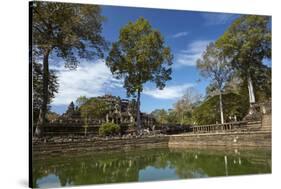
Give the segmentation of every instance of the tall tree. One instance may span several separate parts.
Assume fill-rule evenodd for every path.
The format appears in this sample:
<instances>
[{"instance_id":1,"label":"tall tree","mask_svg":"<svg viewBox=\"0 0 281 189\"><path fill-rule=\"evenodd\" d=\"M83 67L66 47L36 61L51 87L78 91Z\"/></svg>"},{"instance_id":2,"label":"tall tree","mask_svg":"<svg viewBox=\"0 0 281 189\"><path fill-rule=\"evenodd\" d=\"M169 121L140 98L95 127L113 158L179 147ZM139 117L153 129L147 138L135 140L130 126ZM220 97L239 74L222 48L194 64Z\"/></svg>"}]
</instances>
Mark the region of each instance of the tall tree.
<instances>
[{"instance_id":1,"label":"tall tree","mask_svg":"<svg viewBox=\"0 0 281 189\"><path fill-rule=\"evenodd\" d=\"M42 106L44 93L43 92L43 68L42 64L37 63L33 62L32 65L32 82L33 88L32 92L33 102L33 122L34 124L38 121L39 113L40 115L40 110ZM57 76L54 70L50 70L49 74L49 78L48 97L48 104L50 103L53 98L54 98L56 93L58 92L59 85ZM50 107L46 108L49 109L49 108Z\"/></svg>"},{"instance_id":2,"label":"tall tree","mask_svg":"<svg viewBox=\"0 0 281 189\"><path fill-rule=\"evenodd\" d=\"M220 37L216 43L219 47L223 49L223 53L229 58L231 62L233 67L239 72L243 79L247 81L248 85L249 101L251 105L256 102L253 84L253 79L255 75L258 70L262 69L263 65L263 60L266 58L271 58L271 27L270 25L271 21L270 17L266 16L258 16L248 15L246 16L242 16L234 21L225 33Z\"/></svg>"},{"instance_id":3,"label":"tall tree","mask_svg":"<svg viewBox=\"0 0 281 189\"><path fill-rule=\"evenodd\" d=\"M32 58L41 58L43 61L43 101L41 109L41 122L37 127L35 134L40 135L41 131L40 126L45 125L48 100L49 76L49 57L52 53L58 57L65 59L65 66L71 69L75 69L77 67L78 61L77 57L89 59L96 57L103 57L103 51L106 47L106 43L101 35L102 29L102 23L104 19L100 14L101 10L99 6L93 5L76 4L66 3L46 2L36 1L31 3L32 19L32 54L38 56Z\"/></svg>"},{"instance_id":4,"label":"tall tree","mask_svg":"<svg viewBox=\"0 0 281 189\"><path fill-rule=\"evenodd\" d=\"M221 49L217 48L214 43L210 43L207 47L203 54L201 58L197 60L197 68L199 69L202 76L211 79L211 87L216 88L219 94L220 110L221 122L223 125L224 121L223 106L223 101L222 97L223 89L227 81L229 80L232 73L233 72L230 66L229 62L223 54Z\"/></svg>"},{"instance_id":5,"label":"tall tree","mask_svg":"<svg viewBox=\"0 0 281 189\"><path fill-rule=\"evenodd\" d=\"M178 120L178 121L181 125L184 124L192 123L192 111L194 108L196 103L200 101L201 97L197 90L196 89L192 87L191 87L187 89L184 94L174 105L174 110L177 116Z\"/></svg>"},{"instance_id":6,"label":"tall tree","mask_svg":"<svg viewBox=\"0 0 281 189\"><path fill-rule=\"evenodd\" d=\"M137 126L139 130L141 128L140 117L140 97L143 90L143 86L146 82L150 81L155 83L157 88L164 89L166 81L171 79L170 75L172 71L171 64L172 66L172 56L169 47L165 46L163 37L161 36L160 32L152 28L148 21L143 18L139 18L135 23L130 22L120 30L119 40L117 42L113 43L108 57L107 56L106 62L114 76L119 79L124 77L124 87L127 91L127 96L137 96Z\"/></svg>"}]
</instances>

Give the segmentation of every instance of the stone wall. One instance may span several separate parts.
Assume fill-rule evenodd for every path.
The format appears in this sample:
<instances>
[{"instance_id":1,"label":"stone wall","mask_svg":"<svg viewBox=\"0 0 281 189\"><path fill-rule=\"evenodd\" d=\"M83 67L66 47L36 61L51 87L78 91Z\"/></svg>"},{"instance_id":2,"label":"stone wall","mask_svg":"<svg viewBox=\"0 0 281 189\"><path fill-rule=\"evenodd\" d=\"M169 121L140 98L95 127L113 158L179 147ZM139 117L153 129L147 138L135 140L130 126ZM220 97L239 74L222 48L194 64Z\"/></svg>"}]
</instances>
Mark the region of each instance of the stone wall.
<instances>
[{"instance_id":1,"label":"stone wall","mask_svg":"<svg viewBox=\"0 0 281 189\"><path fill-rule=\"evenodd\" d=\"M33 146L32 148L34 156L39 153L42 154L71 152L91 151L108 150L122 149L142 147L153 148L164 147L168 147L169 136L160 135L158 136L132 137L128 138L122 138L118 137L112 138L108 138L86 137L78 137L78 136L66 138L67 137L63 137L41 138L33 141Z\"/></svg>"},{"instance_id":2,"label":"stone wall","mask_svg":"<svg viewBox=\"0 0 281 189\"><path fill-rule=\"evenodd\" d=\"M221 146L236 147L240 146L247 147L245 146L252 147L271 147L272 143L272 134L271 130L272 124L272 117L271 113L262 115L262 120L255 122L249 122L241 128L237 130L231 130L227 132L219 132L211 133L213 132L205 133L193 133L176 135L170 136L168 146L171 147L202 147Z\"/></svg>"},{"instance_id":3,"label":"stone wall","mask_svg":"<svg viewBox=\"0 0 281 189\"><path fill-rule=\"evenodd\" d=\"M228 146L233 147L237 146L260 147L271 147L271 132L265 131L256 131L254 132L246 132L224 133L217 133L195 134L186 134L170 136L168 147L188 147L211 146Z\"/></svg>"},{"instance_id":4,"label":"stone wall","mask_svg":"<svg viewBox=\"0 0 281 189\"><path fill-rule=\"evenodd\" d=\"M185 148L220 146L235 147L271 147L271 132L267 131L255 131L253 132L220 133L189 134L173 135L168 136L166 135L137 137L123 138L118 137L112 138L83 137L76 136L74 137L60 137L44 138L33 140L33 152L35 155L39 153L42 154L72 152L90 151L92 152L102 150L110 150L136 148L140 147L151 148L161 147L178 148L184 147Z\"/></svg>"}]
</instances>

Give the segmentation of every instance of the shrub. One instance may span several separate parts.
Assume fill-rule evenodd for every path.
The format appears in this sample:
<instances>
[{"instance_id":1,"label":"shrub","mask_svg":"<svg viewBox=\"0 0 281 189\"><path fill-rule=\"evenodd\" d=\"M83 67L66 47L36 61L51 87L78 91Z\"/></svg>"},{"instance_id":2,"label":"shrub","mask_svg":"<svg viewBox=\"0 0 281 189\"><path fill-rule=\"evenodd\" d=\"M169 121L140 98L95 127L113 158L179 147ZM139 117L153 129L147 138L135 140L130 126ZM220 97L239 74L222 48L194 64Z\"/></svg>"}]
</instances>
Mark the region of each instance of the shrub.
<instances>
[{"instance_id":1,"label":"shrub","mask_svg":"<svg viewBox=\"0 0 281 189\"><path fill-rule=\"evenodd\" d=\"M103 123L99 129L99 135L104 136L114 135L118 133L119 133L120 129L120 126L116 124L112 123L104 123L104 125Z\"/></svg>"}]
</instances>

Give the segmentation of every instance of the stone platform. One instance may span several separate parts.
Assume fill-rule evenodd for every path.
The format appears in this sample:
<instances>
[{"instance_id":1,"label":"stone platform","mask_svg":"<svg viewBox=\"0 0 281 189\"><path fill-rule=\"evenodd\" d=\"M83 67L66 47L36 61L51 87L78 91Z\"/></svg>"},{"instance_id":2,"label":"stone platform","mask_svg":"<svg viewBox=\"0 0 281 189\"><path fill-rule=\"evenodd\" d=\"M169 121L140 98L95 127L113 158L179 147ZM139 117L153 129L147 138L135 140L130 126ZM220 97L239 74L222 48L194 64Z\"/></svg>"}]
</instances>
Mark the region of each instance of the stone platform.
<instances>
[{"instance_id":1,"label":"stone platform","mask_svg":"<svg viewBox=\"0 0 281 189\"><path fill-rule=\"evenodd\" d=\"M252 131L250 132L243 132L221 133L212 133L190 134L186 134L176 135L170 136L168 144L168 146L172 148L183 147L187 147L212 146L225 146L236 147L240 146L255 147L271 147L271 132L269 131Z\"/></svg>"}]
</instances>

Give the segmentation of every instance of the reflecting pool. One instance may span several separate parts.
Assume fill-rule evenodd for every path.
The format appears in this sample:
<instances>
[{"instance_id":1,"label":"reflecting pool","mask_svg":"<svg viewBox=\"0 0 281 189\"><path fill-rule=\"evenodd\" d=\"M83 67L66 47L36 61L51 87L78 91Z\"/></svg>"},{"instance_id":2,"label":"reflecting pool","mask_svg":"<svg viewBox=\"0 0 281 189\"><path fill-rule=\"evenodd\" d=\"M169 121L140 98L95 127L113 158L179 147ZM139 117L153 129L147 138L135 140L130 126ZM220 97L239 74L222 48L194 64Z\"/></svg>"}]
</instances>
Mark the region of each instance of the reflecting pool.
<instances>
[{"instance_id":1,"label":"reflecting pool","mask_svg":"<svg viewBox=\"0 0 281 189\"><path fill-rule=\"evenodd\" d=\"M271 149L218 149L214 148L210 149L176 149L163 148L159 149L137 149L129 151L117 151L61 154L39 155L33 158L33 187L53 187L79 185L99 184L125 182L152 181L180 179L238 175L271 173Z\"/></svg>"}]
</instances>

